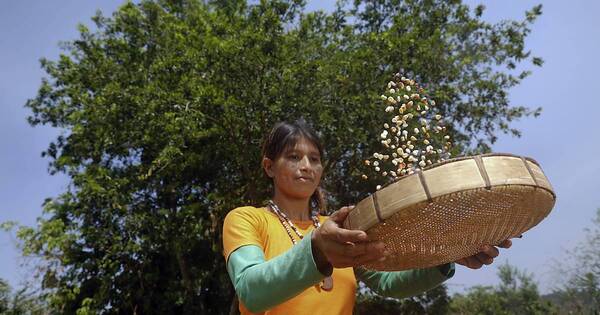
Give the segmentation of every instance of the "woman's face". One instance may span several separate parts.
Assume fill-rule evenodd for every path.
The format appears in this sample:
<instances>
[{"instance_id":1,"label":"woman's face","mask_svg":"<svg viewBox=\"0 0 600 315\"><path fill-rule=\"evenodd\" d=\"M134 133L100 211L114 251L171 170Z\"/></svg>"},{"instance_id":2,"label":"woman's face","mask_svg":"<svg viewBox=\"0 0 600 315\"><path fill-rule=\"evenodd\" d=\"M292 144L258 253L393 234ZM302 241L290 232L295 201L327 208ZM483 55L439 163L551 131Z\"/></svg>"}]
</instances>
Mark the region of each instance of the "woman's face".
<instances>
[{"instance_id":1,"label":"woman's face","mask_svg":"<svg viewBox=\"0 0 600 315\"><path fill-rule=\"evenodd\" d=\"M318 186L320 182L323 170L321 162L321 157L318 148L308 140L303 137L297 141L296 145L287 149L278 157L273 161L265 157L263 160L263 166L266 172L273 180L276 194L282 194L289 198L296 199L305 199L310 198Z\"/></svg>"}]
</instances>

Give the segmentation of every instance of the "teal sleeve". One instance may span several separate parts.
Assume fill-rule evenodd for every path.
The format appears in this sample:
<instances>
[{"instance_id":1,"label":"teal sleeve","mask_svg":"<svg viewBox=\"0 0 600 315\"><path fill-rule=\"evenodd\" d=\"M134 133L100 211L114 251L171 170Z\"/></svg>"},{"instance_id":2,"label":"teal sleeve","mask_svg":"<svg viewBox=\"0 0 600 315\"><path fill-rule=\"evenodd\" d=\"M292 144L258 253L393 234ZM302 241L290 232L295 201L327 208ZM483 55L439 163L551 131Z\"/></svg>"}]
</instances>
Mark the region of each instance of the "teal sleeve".
<instances>
[{"instance_id":1,"label":"teal sleeve","mask_svg":"<svg viewBox=\"0 0 600 315\"><path fill-rule=\"evenodd\" d=\"M403 271L387 272L367 270L362 268L355 268L355 274L358 280L362 281L371 289L377 293L384 296L399 298L404 298L420 294L437 286L453 276L455 271L455 263L451 263L431 268L407 270Z\"/></svg>"},{"instance_id":2,"label":"teal sleeve","mask_svg":"<svg viewBox=\"0 0 600 315\"><path fill-rule=\"evenodd\" d=\"M286 252L266 262L261 248L255 245L245 245L232 252L228 258L227 269L239 299L250 312L259 312L273 307L299 294L307 288L320 282L324 277L317 268L312 255L311 233Z\"/></svg>"}]
</instances>

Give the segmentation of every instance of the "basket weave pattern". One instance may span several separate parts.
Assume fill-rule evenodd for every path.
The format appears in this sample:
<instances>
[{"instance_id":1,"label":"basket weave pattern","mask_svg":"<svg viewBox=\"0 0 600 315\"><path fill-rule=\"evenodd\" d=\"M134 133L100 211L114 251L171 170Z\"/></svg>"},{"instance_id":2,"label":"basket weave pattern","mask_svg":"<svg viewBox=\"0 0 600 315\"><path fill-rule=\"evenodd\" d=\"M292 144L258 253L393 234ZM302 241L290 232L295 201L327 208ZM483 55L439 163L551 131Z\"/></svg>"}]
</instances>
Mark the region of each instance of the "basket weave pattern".
<instances>
[{"instance_id":1,"label":"basket weave pattern","mask_svg":"<svg viewBox=\"0 0 600 315\"><path fill-rule=\"evenodd\" d=\"M450 160L433 166L421 172L406 176L359 202L344 223L345 228L365 230L371 239L383 241L392 254L384 263L364 266L370 269L391 271L430 267L457 260L477 253L483 244L495 245L506 239L518 236L536 225L547 216L555 203L555 195L546 177L537 163L531 159L507 154L492 154Z\"/></svg>"}]
</instances>

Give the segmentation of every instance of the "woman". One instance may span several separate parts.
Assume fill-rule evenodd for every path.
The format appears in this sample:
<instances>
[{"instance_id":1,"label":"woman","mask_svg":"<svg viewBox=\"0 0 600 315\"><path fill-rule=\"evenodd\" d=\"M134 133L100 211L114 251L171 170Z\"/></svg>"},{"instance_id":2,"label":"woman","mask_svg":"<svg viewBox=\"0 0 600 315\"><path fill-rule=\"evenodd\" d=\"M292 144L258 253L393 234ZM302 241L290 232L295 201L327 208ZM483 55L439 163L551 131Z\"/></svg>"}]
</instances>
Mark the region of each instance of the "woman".
<instances>
[{"instance_id":1,"label":"woman","mask_svg":"<svg viewBox=\"0 0 600 315\"><path fill-rule=\"evenodd\" d=\"M384 260L388 254L383 243L368 241L365 232L342 229L342 223L353 207L343 207L328 217L319 215L318 211L326 210L319 186L323 171L321 160L323 149L315 132L301 121L293 123L277 123L263 143L262 166L265 173L272 181L274 188L272 199L266 207L257 208L248 206L234 209L225 218L223 233L224 254L229 274L240 301L239 310L243 314L351 314L355 301L356 281L361 280L373 290L382 295L399 298L415 295L431 289L454 275L454 263L447 264L431 268L396 272L377 272L359 268L364 264ZM491 263L498 254L498 249L492 246L485 246L479 254L461 259L457 263L476 269ZM509 248L512 243L508 239L499 246Z\"/></svg>"}]
</instances>

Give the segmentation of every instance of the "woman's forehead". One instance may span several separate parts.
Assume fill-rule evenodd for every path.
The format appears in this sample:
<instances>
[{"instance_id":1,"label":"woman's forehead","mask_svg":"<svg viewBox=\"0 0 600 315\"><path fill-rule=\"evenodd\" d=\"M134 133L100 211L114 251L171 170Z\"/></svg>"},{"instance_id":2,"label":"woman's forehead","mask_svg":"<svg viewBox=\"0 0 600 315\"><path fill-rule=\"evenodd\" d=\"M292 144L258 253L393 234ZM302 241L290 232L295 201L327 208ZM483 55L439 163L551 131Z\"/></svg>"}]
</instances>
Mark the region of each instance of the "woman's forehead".
<instances>
[{"instance_id":1,"label":"woman's forehead","mask_svg":"<svg viewBox=\"0 0 600 315\"><path fill-rule=\"evenodd\" d=\"M310 153L315 153L320 154L320 153L316 145L312 142L304 137L300 137L294 142L287 146L284 152L299 151L306 151Z\"/></svg>"}]
</instances>

